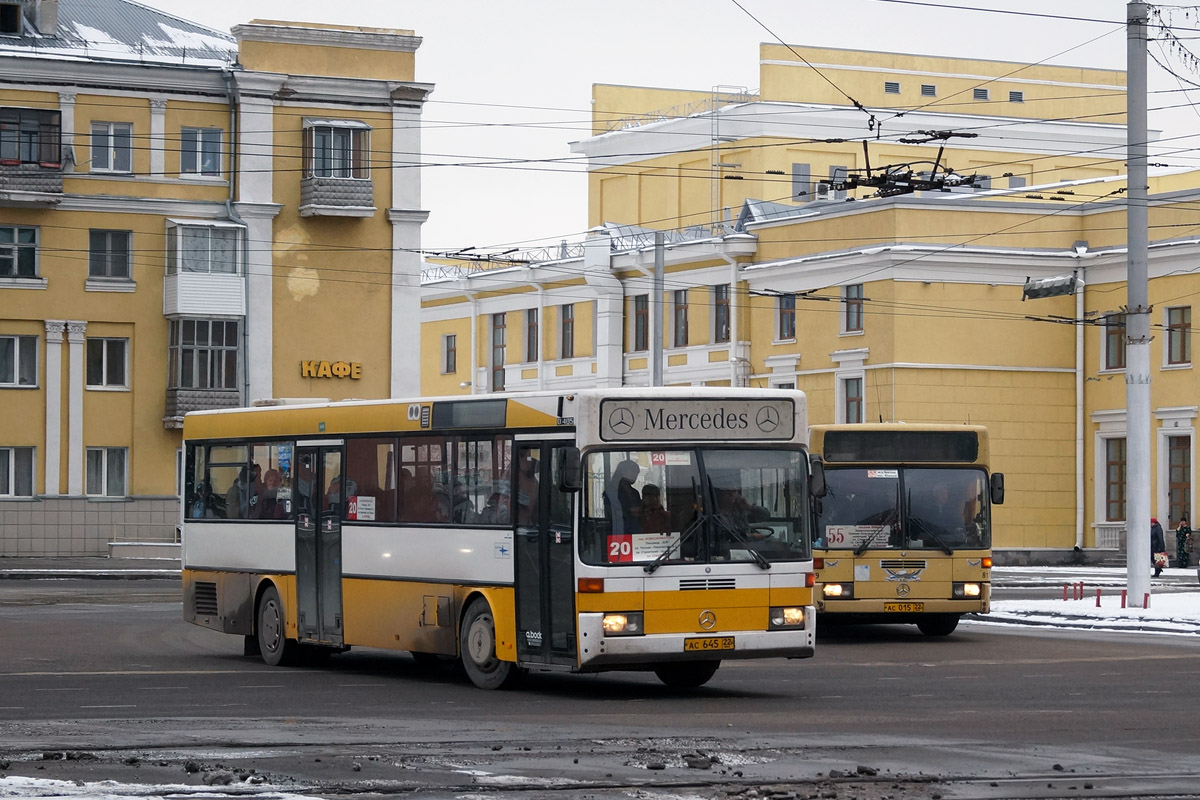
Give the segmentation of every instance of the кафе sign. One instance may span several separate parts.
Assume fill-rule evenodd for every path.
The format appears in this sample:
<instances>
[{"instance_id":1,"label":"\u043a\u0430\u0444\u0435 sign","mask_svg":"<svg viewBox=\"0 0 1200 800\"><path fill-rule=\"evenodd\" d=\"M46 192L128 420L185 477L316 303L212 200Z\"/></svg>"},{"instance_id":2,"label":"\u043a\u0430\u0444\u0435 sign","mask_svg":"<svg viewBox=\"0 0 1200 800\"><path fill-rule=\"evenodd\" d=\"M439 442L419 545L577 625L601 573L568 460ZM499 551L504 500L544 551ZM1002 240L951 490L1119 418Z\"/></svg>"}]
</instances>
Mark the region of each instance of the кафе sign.
<instances>
[{"instance_id":1,"label":"\u043a\u0430\u0444\u0435 sign","mask_svg":"<svg viewBox=\"0 0 1200 800\"><path fill-rule=\"evenodd\" d=\"M301 378L334 378L359 380L362 376L362 364L358 362L303 360L300 363Z\"/></svg>"}]
</instances>

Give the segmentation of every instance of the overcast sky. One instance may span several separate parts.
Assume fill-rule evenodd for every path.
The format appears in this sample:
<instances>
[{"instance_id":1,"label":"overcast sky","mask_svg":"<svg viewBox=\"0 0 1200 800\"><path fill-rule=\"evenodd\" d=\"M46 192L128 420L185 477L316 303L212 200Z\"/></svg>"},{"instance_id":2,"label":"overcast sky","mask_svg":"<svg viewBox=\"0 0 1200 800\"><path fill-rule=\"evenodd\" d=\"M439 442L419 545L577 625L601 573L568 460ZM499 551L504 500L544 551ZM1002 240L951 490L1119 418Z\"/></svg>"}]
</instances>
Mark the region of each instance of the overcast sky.
<instances>
[{"instance_id":1,"label":"overcast sky","mask_svg":"<svg viewBox=\"0 0 1200 800\"><path fill-rule=\"evenodd\" d=\"M580 237L586 227L586 179L580 163L481 167L473 164L490 159L570 158L569 142L587 137L592 83L608 83L708 90L719 84L758 89L758 46L777 37L794 44L1124 69L1126 45L1124 26L1126 3L1119 0L961 0L961 5L1114 21L1109 24L916 5L887 0L607 0L593 3L576 0L340 0L144 0L147 5L223 31L255 18L413 29L424 41L417 53L417 80L436 84L424 111L423 206L432 213L422 235L425 250L523 246ZM1151 64L1151 88L1175 92L1150 95L1150 108L1200 100L1200 91L1181 93L1179 81ZM1151 124L1170 136L1200 131L1200 117L1192 107L1151 114ZM1200 22L1178 14L1180 27L1200 28ZM1173 62L1182 74L1200 83L1200 76L1183 69Z\"/></svg>"}]
</instances>

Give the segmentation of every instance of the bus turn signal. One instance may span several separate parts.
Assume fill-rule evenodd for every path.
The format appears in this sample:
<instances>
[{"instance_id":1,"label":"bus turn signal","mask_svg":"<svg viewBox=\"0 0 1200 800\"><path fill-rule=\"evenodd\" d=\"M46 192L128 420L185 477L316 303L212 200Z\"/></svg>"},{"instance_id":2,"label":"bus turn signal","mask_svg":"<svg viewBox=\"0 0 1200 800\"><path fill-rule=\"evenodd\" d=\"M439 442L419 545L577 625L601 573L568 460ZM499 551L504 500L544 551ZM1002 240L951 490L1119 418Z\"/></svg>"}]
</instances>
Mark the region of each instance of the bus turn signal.
<instances>
[{"instance_id":1,"label":"bus turn signal","mask_svg":"<svg viewBox=\"0 0 1200 800\"><path fill-rule=\"evenodd\" d=\"M604 593L604 578L594 578L582 577L578 579L578 593Z\"/></svg>"}]
</instances>

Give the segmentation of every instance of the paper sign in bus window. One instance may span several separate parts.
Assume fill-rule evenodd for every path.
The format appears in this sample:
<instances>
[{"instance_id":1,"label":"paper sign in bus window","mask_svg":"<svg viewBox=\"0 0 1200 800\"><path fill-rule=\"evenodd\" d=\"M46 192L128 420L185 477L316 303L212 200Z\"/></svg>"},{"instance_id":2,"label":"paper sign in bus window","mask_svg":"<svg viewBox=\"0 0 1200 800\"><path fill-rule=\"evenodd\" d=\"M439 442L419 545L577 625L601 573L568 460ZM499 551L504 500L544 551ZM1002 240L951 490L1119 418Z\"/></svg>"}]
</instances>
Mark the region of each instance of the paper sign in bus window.
<instances>
[{"instance_id":1,"label":"paper sign in bus window","mask_svg":"<svg viewBox=\"0 0 1200 800\"><path fill-rule=\"evenodd\" d=\"M679 537L679 533L639 533L635 534L611 535L608 538L608 563L636 562L653 560L675 545Z\"/></svg>"},{"instance_id":2,"label":"paper sign in bus window","mask_svg":"<svg viewBox=\"0 0 1200 800\"><path fill-rule=\"evenodd\" d=\"M867 469L867 478L877 478L898 479L898 469Z\"/></svg>"},{"instance_id":3,"label":"paper sign in bus window","mask_svg":"<svg viewBox=\"0 0 1200 800\"><path fill-rule=\"evenodd\" d=\"M828 525L825 529L827 545L831 547L856 547L869 540L874 544L887 544L890 532L890 525Z\"/></svg>"},{"instance_id":4,"label":"paper sign in bus window","mask_svg":"<svg viewBox=\"0 0 1200 800\"><path fill-rule=\"evenodd\" d=\"M376 518L376 498L368 496L353 496L348 499L346 517L349 520L364 521L374 521Z\"/></svg>"}]
</instances>

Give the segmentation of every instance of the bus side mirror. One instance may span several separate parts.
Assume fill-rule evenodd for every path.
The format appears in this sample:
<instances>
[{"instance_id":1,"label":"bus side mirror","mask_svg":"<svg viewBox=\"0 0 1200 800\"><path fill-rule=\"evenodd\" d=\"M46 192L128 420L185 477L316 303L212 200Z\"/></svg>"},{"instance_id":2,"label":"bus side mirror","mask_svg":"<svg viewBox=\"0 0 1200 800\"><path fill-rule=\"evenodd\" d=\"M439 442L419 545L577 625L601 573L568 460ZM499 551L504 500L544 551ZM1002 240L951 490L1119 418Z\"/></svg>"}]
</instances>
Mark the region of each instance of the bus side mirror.
<instances>
[{"instance_id":1,"label":"bus side mirror","mask_svg":"<svg viewBox=\"0 0 1200 800\"><path fill-rule=\"evenodd\" d=\"M820 457L815 455L810 457L810 465L809 490L812 497L821 498L826 495L827 491L823 462Z\"/></svg>"},{"instance_id":2,"label":"bus side mirror","mask_svg":"<svg viewBox=\"0 0 1200 800\"><path fill-rule=\"evenodd\" d=\"M1004 475L1001 473L993 473L990 477L990 495L992 504L996 505L1003 504L1004 500Z\"/></svg>"},{"instance_id":3,"label":"bus side mirror","mask_svg":"<svg viewBox=\"0 0 1200 800\"><path fill-rule=\"evenodd\" d=\"M578 492L582 487L581 458L579 449L575 447L562 447L560 451L560 457L558 463L557 474L555 478L558 489L564 492Z\"/></svg>"}]
</instances>

